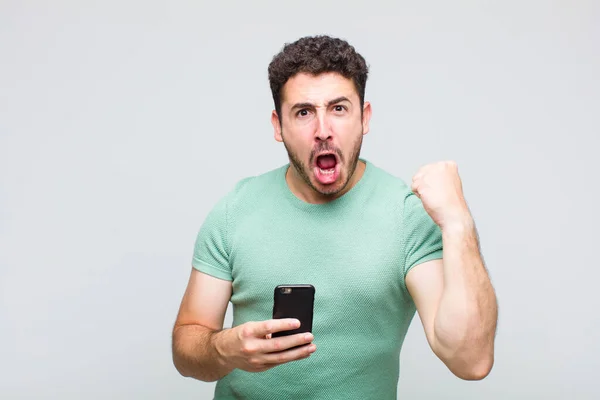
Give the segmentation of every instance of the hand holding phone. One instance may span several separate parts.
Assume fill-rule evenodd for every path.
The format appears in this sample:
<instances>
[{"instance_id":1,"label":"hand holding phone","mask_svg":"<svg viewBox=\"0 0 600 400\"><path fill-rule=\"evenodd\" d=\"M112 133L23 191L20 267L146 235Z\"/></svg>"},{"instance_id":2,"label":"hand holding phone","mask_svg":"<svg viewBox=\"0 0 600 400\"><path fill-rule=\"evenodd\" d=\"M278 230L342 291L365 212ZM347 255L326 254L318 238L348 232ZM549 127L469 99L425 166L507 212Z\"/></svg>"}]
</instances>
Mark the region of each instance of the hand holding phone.
<instances>
[{"instance_id":1,"label":"hand holding phone","mask_svg":"<svg viewBox=\"0 0 600 400\"><path fill-rule=\"evenodd\" d=\"M214 344L216 351L222 361L233 369L237 368L249 372L262 372L288 362L304 359L310 356L316 349L315 345L311 343L314 337L309 333L300 333L288 335L284 337L272 337L281 332L289 332L300 327L300 321L290 318L251 322L247 322L236 327L219 332L215 335Z\"/></svg>"}]
</instances>

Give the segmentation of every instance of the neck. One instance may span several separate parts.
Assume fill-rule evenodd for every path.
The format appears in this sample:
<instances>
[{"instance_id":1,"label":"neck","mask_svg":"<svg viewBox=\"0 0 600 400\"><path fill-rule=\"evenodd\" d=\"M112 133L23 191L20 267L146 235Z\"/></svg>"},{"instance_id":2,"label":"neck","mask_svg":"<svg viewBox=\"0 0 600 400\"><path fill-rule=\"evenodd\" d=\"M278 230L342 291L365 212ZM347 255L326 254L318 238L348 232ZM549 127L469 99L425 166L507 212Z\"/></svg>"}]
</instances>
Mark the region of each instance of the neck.
<instances>
[{"instance_id":1,"label":"neck","mask_svg":"<svg viewBox=\"0 0 600 400\"><path fill-rule=\"evenodd\" d=\"M325 195L316 191L306 183L292 164L290 164L285 176L287 184L294 195L305 202L315 204L323 204L334 200L344 195L354 187L362 177L366 168L366 164L361 160L359 160L354 171L347 184L341 191L332 195Z\"/></svg>"}]
</instances>

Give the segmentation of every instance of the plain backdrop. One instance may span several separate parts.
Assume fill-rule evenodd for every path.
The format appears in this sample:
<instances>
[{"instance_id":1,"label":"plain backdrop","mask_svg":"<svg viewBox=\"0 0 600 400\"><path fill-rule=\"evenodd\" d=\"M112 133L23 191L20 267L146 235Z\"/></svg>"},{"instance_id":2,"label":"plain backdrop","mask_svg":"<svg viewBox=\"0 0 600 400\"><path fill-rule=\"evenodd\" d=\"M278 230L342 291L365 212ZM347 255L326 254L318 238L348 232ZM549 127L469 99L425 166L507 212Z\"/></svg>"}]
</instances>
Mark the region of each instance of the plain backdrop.
<instances>
[{"instance_id":1,"label":"plain backdrop","mask_svg":"<svg viewBox=\"0 0 600 400\"><path fill-rule=\"evenodd\" d=\"M274 140L269 117L273 106L267 79L267 65L284 44L305 35L326 33L349 40L366 59L371 68L366 94L374 109L370 132L365 138L362 156L408 182L422 164L450 158L458 162L466 196L479 229L483 253L498 295L500 310L494 371L483 381L467 382L454 377L429 349L417 315L402 349L399 399L598 399L600 366L599 267L598 263L600 106L600 3L593 1L435 1L301 2L33 1L1 0L0 9L0 399L211 399L215 385L181 377L171 362L171 329L188 278L195 235L209 210L242 177L259 174L287 162L284 146Z\"/></svg>"}]
</instances>

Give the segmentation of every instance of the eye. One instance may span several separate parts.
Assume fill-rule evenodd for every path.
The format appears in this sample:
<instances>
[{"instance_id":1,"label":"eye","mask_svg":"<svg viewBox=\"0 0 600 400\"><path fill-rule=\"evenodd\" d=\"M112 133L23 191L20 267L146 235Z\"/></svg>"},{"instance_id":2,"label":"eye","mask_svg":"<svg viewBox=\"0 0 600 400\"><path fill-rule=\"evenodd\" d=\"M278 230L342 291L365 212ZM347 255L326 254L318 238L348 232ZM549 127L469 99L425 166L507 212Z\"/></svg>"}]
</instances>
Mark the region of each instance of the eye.
<instances>
[{"instance_id":1,"label":"eye","mask_svg":"<svg viewBox=\"0 0 600 400\"><path fill-rule=\"evenodd\" d=\"M297 116L304 117L308 116L309 112L309 110L305 109L301 109L301 110L297 112Z\"/></svg>"},{"instance_id":2,"label":"eye","mask_svg":"<svg viewBox=\"0 0 600 400\"><path fill-rule=\"evenodd\" d=\"M341 105L336 105L334 108L335 111L337 112L341 112L345 111L345 107Z\"/></svg>"}]
</instances>

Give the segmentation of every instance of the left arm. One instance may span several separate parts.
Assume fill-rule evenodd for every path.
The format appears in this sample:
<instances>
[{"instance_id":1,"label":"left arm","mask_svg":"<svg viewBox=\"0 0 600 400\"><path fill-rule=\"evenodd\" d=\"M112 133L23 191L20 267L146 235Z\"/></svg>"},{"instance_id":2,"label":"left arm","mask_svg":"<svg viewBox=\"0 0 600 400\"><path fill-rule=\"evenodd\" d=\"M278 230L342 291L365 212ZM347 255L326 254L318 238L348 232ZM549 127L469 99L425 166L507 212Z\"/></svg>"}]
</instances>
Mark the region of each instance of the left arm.
<instances>
[{"instance_id":1,"label":"left arm","mask_svg":"<svg viewBox=\"0 0 600 400\"><path fill-rule=\"evenodd\" d=\"M460 181L455 163L440 163L424 167L415 177L412 190L422 199L424 208L441 229L443 245L443 260L428 261L410 270L406 277L407 288L414 300L429 343L434 352L456 376L468 380L479 380L485 378L491 370L494 362L494 343L498 311L495 293L482 259L476 229L463 197Z\"/></svg>"}]
</instances>

